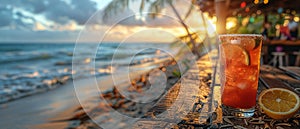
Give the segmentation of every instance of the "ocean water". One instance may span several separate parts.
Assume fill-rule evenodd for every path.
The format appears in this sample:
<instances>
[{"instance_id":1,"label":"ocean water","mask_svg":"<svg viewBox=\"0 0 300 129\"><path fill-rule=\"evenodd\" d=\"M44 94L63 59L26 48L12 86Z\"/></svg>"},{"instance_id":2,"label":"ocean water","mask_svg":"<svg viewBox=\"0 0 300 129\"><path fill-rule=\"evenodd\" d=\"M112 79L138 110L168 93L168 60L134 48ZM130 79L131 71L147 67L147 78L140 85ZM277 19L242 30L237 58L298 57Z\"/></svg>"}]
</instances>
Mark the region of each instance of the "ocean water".
<instances>
[{"instance_id":1,"label":"ocean water","mask_svg":"<svg viewBox=\"0 0 300 129\"><path fill-rule=\"evenodd\" d=\"M151 69L157 67L160 62L172 58L171 55L175 55L178 50L171 49L169 44L161 43L128 43L124 44L116 43L102 43L95 49L95 44L89 43L80 44L76 45L76 58L73 58L75 43L24 43L20 44L14 43L1 43L0 48L0 103L45 91L62 85L67 81L71 79L79 79L94 76L99 77L107 75L119 70L129 67L139 69L138 65L149 64L141 69ZM78 67L72 70L72 63ZM90 50L96 50L95 52ZM97 53L94 56L93 53ZM167 50L168 52L162 51Z\"/></svg>"}]
</instances>

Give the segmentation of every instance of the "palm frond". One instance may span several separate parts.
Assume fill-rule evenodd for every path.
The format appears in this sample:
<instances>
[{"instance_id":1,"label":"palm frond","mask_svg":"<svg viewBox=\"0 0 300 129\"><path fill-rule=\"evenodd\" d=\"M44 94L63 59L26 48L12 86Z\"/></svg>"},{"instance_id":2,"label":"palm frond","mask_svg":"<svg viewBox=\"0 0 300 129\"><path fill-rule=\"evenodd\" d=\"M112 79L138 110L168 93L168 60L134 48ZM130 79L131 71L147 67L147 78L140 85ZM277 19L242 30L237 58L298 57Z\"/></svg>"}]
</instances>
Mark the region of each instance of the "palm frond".
<instances>
[{"instance_id":1,"label":"palm frond","mask_svg":"<svg viewBox=\"0 0 300 129\"><path fill-rule=\"evenodd\" d=\"M148 9L150 13L150 17L152 18L156 18L160 13L167 3L171 7L176 16L179 20L182 26L184 27L187 34L186 36L182 36L178 38L180 40L175 41L175 43L182 42L186 43L192 50L192 52L193 52L198 55L198 51L196 50L197 46L196 42L203 42L197 34L198 33L191 33L184 21L191 14L193 9L194 9L193 5L190 5L190 7L183 20L183 18L182 18L178 12L178 9L175 8L174 3L176 1L172 0L142 0L140 6L140 12L142 12L144 10L146 3L149 4L149 8ZM112 0L105 8L103 18L102 16L103 21L109 19L108 17L119 12L124 11L124 9L125 9L129 8L130 2L138 1L136 0ZM197 0L192 0L192 2L197 2Z\"/></svg>"},{"instance_id":2,"label":"palm frond","mask_svg":"<svg viewBox=\"0 0 300 129\"><path fill-rule=\"evenodd\" d=\"M190 4L190 6L187 13L186 13L184 18L183 19L184 21L189 17L192 12L194 8L194 5L192 4Z\"/></svg>"},{"instance_id":3,"label":"palm frond","mask_svg":"<svg viewBox=\"0 0 300 129\"><path fill-rule=\"evenodd\" d=\"M169 3L173 1L165 0L156 0L151 3L150 4L149 10L147 11L151 12L151 13L150 17L154 19L159 15L160 15L160 14L163 9L164 8L165 8L166 3Z\"/></svg>"},{"instance_id":4,"label":"palm frond","mask_svg":"<svg viewBox=\"0 0 300 129\"><path fill-rule=\"evenodd\" d=\"M142 0L141 3L139 11L140 10L141 13L144 9L145 4L145 0Z\"/></svg>"},{"instance_id":5,"label":"palm frond","mask_svg":"<svg viewBox=\"0 0 300 129\"><path fill-rule=\"evenodd\" d=\"M102 19L104 21L106 21L109 17L110 16L119 12L123 11L129 7L129 4L130 0L112 0L104 9L103 14L104 12Z\"/></svg>"},{"instance_id":6,"label":"palm frond","mask_svg":"<svg viewBox=\"0 0 300 129\"><path fill-rule=\"evenodd\" d=\"M102 18L104 21L108 19L108 17L119 12L124 11L124 9L130 8L129 7L130 2L140 1L138 0L113 0L105 7L104 12L104 14ZM140 12L144 11L145 9L145 5L148 4L150 5L148 11L151 12L150 15L151 18L156 18L156 17L162 10L165 7L166 3L171 3L174 1L170 0L142 0L140 6Z\"/></svg>"}]
</instances>

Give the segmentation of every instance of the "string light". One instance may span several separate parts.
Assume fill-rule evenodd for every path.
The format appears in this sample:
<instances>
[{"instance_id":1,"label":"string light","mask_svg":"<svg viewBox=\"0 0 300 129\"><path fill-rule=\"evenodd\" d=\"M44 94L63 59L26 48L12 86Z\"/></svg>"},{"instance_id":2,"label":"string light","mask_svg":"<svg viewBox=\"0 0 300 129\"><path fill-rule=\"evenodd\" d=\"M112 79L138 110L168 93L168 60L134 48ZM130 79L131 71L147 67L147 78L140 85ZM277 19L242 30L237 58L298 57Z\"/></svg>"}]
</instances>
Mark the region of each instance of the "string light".
<instances>
[{"instance_id":1,"label":"string light","mask_svg":"<svg viewBox=\"0 0 300 129\"><path fill-rule=\"evenodd\" d=\"M262 13L261 10L257 10L256 14L257 13L259 15Z\"/></svg>"},{"instance_id":2,"label":"string light","mask_svg":"<svg viewBox=\"0 0 300 129\"><path fill-rule=\"evenodd\" d=\"M242 8L246 7L246 2L242 2L240 5L241 9Z\"/></svg>"},{"instance_id":3,"label":"string light","mask_svg":"<svg viewBox=\"0 0 300 129\"><path fill-rule=\"evenodd\" d=\"M259 0L254 0L254 4L258 4L259 2Z\"/></svg>"},{"instance_id":4,"label":"string light","mask_svg":"<svg viewBox=\"0 0 300 129\"><path fill-rule=\"evenodd\" d=\"M299 22L300 18L299 20L299 17L294 17L294 19L292 19L296 22Z\"/></svg>"},{"instance_id":5,"label":"string light","mask_svg":"<svg viewBox=\"0 0 300 129\"><path fill-rule=\"evenodd\" d=\"M245 10L245 12L249 12L250 10L250 8L248 6Z\"/></svg>"},{"instance_id":6,"label":"string light","mask_svg":"<svg viewBox=\"0 0 300 129\"><path fill-rule=\"evenodd\" d=\"M268 4L269 0L264 0L263 2L264 4Z\"/></svg>"}]
</instances>

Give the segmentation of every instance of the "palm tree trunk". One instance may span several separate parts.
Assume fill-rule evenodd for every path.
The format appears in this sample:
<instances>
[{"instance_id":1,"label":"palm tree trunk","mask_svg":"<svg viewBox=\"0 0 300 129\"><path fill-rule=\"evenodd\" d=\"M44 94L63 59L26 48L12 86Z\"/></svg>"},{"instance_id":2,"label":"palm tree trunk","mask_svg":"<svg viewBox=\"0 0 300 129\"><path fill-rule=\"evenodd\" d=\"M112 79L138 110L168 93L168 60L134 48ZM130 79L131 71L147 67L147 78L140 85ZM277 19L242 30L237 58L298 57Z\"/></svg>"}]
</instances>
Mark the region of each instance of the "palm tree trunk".
<instances>
[{"instance_id":1,"label":"palm tree trunk","mask_svg":"<svg viewBox=\"0 0 300 129\"><path fill-rule=\"evenodd\" d=\"M192 52L198 56L199 58L200 56L200 55L197 49L196 44L193 38L192 37L192 36L189 30L187 25L185 24L183 20L180 16L178 12L172 3L173 2L168 2L170 5L172 9L182 25L185 29L185 30L187 33L190 39L190 41L192 44Z\"/></svg>"}]
</instances>

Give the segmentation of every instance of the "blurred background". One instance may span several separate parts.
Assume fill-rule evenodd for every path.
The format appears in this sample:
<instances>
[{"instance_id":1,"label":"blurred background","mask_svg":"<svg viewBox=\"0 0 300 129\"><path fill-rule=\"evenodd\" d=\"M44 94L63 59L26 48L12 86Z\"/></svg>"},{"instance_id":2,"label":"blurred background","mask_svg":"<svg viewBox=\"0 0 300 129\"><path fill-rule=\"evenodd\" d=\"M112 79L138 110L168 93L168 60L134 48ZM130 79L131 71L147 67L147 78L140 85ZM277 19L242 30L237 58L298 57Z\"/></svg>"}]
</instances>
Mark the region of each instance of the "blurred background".
<instances>
[{"instance_id":1,"label":"blurred background","mask_svg":"<svg viewBox=\"0 0 300 129\"><path fill-rule=\"evenodd\" d=\"M184 58L184 54L191 52L198 58L210 51L218 48L218 34L232 33L247 34L262 34L264 38L262 54L262 64L267 64L275 66L300 66L299 16L300 8L300 1L294 0L174 0L12 0L0 0L0 101L1 127L20 128L25 125L41 123L63 110L78 104L72 83L73 80L79 80L95 76L99 81L117 71L123 71L129 64L133 72L149 70L160 67L162 63L177 58ZM88 93L94 92L84 88L81 90ZM72 63L76 65L78 69L72 69ZM77 55L74 59L74 51L75 47ZM51 91L56 88L55 93L45 91ZM110 63L114 58L114 64ZM67 87L56 89L61 86ZM14 124L19 121L19 125Z\"/></svg>"}]
</instances>

